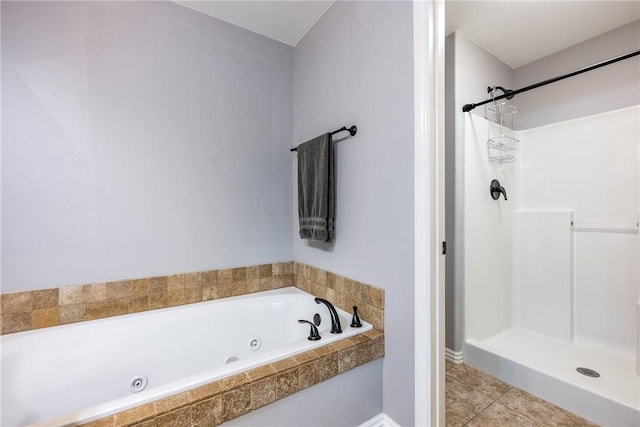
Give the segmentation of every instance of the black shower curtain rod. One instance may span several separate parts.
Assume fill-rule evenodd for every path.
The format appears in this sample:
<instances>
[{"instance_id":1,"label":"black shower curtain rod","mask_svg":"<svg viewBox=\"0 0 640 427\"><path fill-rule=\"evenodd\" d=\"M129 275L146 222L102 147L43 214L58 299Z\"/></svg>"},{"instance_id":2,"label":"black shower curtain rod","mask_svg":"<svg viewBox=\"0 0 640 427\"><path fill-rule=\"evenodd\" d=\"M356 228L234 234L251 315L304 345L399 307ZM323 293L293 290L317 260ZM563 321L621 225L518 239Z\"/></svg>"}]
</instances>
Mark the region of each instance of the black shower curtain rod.
<instances>
[{"instance_id":1,"label":"black shower curtain rod","mask_svg":"<svg viewBox=\"0 0 640 427\"><path fill-rule=\"evenodd\" d=\"M617 62L636 56L640 54L640 49L606 60L584 67L570 73L542 81L520 89L514 90L506 90L504 94L486 100L478 103L467 104L463 106L462 111L464 112L468 112L479 106L498 100L505 98L510 98L520 93L521 93L570 77L577 75Z\"/></svg>"},{"instance_id":2,"label":"black shower curtain rod","mask_svg":"<svg viewBox=\"0 0 640 427\"><path fill-rule=\"evenodd\" d=\"M345 125L341 128L334 131L330 132L331 135L344 131L348 131L352 137L353 136L357 133L357 128L354 124L349 128L348 129ZM296 151L299 149L297 147L289 149L291 152Z\"/></svg>"}]
</instances>

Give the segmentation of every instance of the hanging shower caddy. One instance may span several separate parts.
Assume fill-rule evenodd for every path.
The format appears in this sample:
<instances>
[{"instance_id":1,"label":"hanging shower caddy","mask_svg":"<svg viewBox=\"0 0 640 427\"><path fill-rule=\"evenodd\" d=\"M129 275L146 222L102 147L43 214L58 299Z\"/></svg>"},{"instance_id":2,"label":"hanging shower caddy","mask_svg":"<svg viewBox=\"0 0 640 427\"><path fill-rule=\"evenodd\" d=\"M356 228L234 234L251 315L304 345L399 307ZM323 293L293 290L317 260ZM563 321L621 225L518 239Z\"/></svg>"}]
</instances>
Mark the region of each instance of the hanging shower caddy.
<instances>
[{"instance_id":1,"label":"hanging shower caddy","mask_svg":"<svg viewBox=\"0 0 640 427\"><path fill-rule=\"evenodd\" d=\"M493 101L485 106L485 117L489 121L487 147L488 145L488 157L489 161L499 163L508 163L516 160L515 151L518 148L519 140L510 136L505 134L506 129L512 128L518 113L516 107L507 102L497 102ZM495 87L489 87L488 91L493 99L496 89L508 93L502 88L497 86Z\"/></svg>"}]
</instances>

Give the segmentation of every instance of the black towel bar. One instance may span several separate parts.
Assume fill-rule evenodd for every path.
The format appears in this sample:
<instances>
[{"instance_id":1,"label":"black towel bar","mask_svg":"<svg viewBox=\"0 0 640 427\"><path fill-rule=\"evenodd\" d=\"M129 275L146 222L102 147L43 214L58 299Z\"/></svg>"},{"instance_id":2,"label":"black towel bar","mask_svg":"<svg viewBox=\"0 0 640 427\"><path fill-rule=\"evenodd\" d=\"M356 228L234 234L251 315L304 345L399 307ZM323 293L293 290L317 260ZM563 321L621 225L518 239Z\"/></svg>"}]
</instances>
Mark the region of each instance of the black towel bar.
<instances>
[{"instance_id":1,"label":"black towel bar","mask_svg":"<svg viewBox=\"0 0 640 427\"><path fill-rule=\"evenodd\" d=\"M348 131L352 137L353 136L356 135L357 131L357 127L353 124L349 129L345 126L337 130L330 132L331 135L344 131ZM297 147L289 149L291 152L296 151L297 151Z\"/></svg>"}]
</instances>

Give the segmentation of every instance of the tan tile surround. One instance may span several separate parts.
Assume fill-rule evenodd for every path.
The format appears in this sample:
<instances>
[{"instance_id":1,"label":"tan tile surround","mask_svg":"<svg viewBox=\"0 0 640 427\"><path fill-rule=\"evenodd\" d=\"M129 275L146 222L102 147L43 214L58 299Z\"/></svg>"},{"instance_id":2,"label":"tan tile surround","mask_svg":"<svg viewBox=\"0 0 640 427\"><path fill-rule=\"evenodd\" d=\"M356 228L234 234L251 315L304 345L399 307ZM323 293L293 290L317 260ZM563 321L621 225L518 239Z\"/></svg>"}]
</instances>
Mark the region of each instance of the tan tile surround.
<instances>
[{"instance_id":1,"label":"tan tile surround","mask_svg":"<svg viewBox=\"0 0 640 427\"><path fill-rule=\"evenodd\" d=\"M192 303L290 286L294 285L303 290L331 301L345 311L352 312L352 307L357 305L361 318L371 323L376 329L329 344L310 351L187 391L88 423L91 427L114 426L157 427L166 426L211 426L220 424L366 363L384 356L384 290L307 265L291 262L264 265L104 283L80 285L0 295L0 327L4 334Z\"/></svg>"},{"instance_id":2,"label":"tan tile surround","mask_svg":"<svg viewBox=\"0 0 640 427\"><path fill-rule=\"evenodd\" d=\"M255 266L199 272L147 278L100 283L93 283L0 295L0 323L2 334L12 333L53 326L187 304L290 286L294 285L293 261Z\"/></svg>"},{"instance_id":3,"label":"tan tile surround","mask_svg":"<svg viewBox=\"0 0 640 427\"><path fill-rule=\"evenodd\" d=\"M383 289L369 285L304 264L294 263L294 274L295 286L304 291L328 300L349 313L353 313L353 306L357 306L360 317L370 323L378 330L384 330L384 293Z\"/></svg>"},{"instance_id":4,"label":"tan tile surround","mask_svg":"<svg viewBox=\"0 0 640 427\"><path fill-rule=\"evenodd\" d=\"M269 364L156 401L143 405L85 424L88 427L113 427L117 426L158 427L170 426L175 427L216 426L283 398L368 362L384 356L384 335L375 329L367 332L320 347L314 350Z\"/></svg>"},{"instance_id":5,"label":"tan tile surround","mask_svg":"<svg viewBox=\"0 0 640 427\"><path fill-rule=\"evenodd\" d=\"M263 265L129 280L68 286L0 295L0 327L2 334L6 334L157 309L280 288L294 285L300 289L331 301L345 311L352 312L352 306L357 305L361 317L373 324L376 329L383 330L383 315L384 293L382 289L367 285L311 266L290 261Z\"/></svg>"}]
</instances>

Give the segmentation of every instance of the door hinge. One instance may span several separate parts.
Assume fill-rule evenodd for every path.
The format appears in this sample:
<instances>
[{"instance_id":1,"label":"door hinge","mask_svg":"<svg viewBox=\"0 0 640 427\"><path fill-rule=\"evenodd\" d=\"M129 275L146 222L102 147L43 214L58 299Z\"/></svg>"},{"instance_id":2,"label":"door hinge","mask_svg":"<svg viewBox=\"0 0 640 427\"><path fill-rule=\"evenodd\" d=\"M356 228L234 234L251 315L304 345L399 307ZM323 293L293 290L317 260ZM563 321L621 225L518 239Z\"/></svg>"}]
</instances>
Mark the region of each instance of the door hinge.
<instances>
[{"instance_id":1,"label":"door hinge","mask_svg":"<svg viewBox=\"0 0 640 427\"><path fill-rule=\"evenodd\" d=\"M442 244L442 254L445 255L446 255L447 248L446 243L446 241L443 241Z\"/></svg>"}]
</instances>

